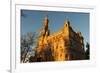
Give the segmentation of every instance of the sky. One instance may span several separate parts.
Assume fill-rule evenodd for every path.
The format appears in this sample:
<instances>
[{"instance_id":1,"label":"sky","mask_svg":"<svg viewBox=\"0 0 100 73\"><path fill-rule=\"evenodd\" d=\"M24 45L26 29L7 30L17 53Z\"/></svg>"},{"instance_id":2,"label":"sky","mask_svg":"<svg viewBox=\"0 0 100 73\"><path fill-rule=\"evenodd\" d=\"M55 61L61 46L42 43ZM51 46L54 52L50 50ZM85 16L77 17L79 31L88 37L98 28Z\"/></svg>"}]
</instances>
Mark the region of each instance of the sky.
<instances>
[{"instance_id":1,"label":"sky","mask_svg":"<svg viewBox=\"0 0 100 73\"><path fill-rule=\"evenodd\" d=\"M89 36L90 38L89 33L90 35L89 31L90 33L89 29L90 31L89 24L89 15L90 17L89 13L71 12L64 12L48 11L30 10L21 10L21 35L26 34L28 32L35 32L37 35L37 37L39 33L41 28L43 27L43 22L46 16L48 15L49 20L49 24L48 25L50 30L50 34L51 34L60 30L60 28L62 28L67 17L70 22L71 27L72 27L75 32L80 31L82 34L84 38L84 42L85 46L87 41L89 44L90 39Z\"/></svg>"}]
</instances>

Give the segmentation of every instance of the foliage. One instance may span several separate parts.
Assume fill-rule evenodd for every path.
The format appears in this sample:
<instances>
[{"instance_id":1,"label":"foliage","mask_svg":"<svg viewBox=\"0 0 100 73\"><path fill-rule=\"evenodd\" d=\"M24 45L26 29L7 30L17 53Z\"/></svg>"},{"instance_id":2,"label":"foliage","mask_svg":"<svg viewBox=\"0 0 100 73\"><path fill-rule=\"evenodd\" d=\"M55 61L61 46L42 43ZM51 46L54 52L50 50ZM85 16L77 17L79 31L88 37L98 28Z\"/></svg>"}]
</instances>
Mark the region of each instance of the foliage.
<instances>
[{"instance_id":1,"label":"foliage","mask_svg":"<svg viewBox=\"0 0 100 73\"><path fill-rule=\"evenodd\" d=\"M85 53L86 57L86 59L90 59L90 46L88 42L86 45L86 47L87 49Z\"/></svg>"},{"instance_id":2,"label":"foliage","mask_svg":"<svg viewBox=\"0 0 100 73\"><path fill-rule=\"evenodd\" d=\"M26 34L21 36L21 62L25 62L23 63L27 62L25 60L27 56L29 51L31 51L29 50L33 48L31 47L35 42L35 33L31 32L30 32Z\"/></svg>"}]
</instances>

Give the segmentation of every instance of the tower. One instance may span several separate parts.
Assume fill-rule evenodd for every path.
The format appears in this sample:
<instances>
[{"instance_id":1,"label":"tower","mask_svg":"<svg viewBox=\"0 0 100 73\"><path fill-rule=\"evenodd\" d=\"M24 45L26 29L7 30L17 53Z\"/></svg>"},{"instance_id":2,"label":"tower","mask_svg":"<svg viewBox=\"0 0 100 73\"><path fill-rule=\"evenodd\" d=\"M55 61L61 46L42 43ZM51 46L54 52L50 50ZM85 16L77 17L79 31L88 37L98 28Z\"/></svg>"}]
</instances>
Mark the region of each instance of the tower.
<instances>
[{"instance_id":1,"label":"tower","mask_svg":"<svg viewBox=\"0 0 100 73\"><path fill-rule=\"evenodd\" d=\"M43 22L44 22L43 26L40 31L38 41L37 45L38 47L38 51L40 51L43 46L44 43L47 42L47 37L49 36L50 32L48 27L48 23L49 21L48 16L46 16Z\"/></svg>"},{"instance_id":2,"label":"tower","mask_svg":"<svg viewBox=\"0 0 100 73\"><path fill-rule=\"evenodd\" d=\"M50 33L49 28L48 28L49 19L48 19L48 16L45 17L44 21L43 21L43 26L42 29L40 30L39 38L38 37L37 48L36 48L36 54L38 59L39 58L41 61L44 61L45 60L45 58L48 59L46 56L47 56L46 54L47 54L48 51L48 48L47 47L49 46L47 45L48 43L47 39L48 39L48 37ZM49 52L49 53L51 53ZM45 58L44 58L45 57Z\"/></svg>"}]
</instances>

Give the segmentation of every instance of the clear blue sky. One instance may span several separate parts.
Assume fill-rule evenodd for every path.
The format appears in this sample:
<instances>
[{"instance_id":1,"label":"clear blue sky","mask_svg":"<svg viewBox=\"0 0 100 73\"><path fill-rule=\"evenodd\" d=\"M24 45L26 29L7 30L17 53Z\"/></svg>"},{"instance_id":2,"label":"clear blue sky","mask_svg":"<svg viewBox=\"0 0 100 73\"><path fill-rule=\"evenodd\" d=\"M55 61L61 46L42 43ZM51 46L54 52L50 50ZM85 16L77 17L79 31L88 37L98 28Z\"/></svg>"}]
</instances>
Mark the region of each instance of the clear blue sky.
<instances>
[{"instance_id":1,"label":"clear blue sky","mask_svg":"<svg viewBox=\"0 0 100 73\"><path fill-rule=\"evenodd\" d=\"M66 19L67 16L69 20L71 24L70 24L75 31L78 32L76 31L81 31L84 38L84 43L91 41L88 39L90 39L89 36L90 32L89 34L90 30L89 32L89 13L84 13L80 12L82 13L76 12L63 12L49 11L43 11L29 10L21 10L21 34L24 34L28 32L36 32L36 34L39 34L41 27L43 27L43 21L47 14L49 17L49 22L48 26L49 24L50 33L56 32L57 31L61 28L63 27L64 23L64 22Z\"/></svg>"}]
</instances>

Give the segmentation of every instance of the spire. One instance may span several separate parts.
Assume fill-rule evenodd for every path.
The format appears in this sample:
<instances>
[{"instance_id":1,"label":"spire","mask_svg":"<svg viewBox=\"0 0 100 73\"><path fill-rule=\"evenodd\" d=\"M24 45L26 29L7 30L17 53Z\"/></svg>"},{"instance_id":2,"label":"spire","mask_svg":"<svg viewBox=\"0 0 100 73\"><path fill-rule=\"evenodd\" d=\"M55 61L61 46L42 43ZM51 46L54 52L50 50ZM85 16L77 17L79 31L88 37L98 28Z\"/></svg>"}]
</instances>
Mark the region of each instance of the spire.
<instances>
[{"instance_id":1,"label":"spire","mask_svg":"<svg viewBox=\"0 0 100 73\"><path fill-rule=\"evenodd\" d=\"M47 15L44 20L44 27L47 28L48 28L48 24L49 20Z\"/></svg>"},{"instance_id":2,"label":"spire","mask_svg":"<svg viewBox=\"0 0 100 73\"><path fill-rule=\"evenodd\" d=\"M48 20L48 14L45 18L45 20Z\"/></svg>"},{"instance_id":3,"label":"spire","mask_svg":"<svg viewBox=\"0 0 100 73\"><path fill-rule=\"evenodd\" d=\"M68 18L67 16L64 24L64 26L70 25Z\"/></svg>"},{"instance_id":4,"label":"spire","mask_svg":"<svg viewBox=\"0 0 100 73\"><path fill-rule=\"evenodd\" d=\"M68 21L68 17L66 17L65 24L68 24L69 20Z\"/></svg>"}]
</instances>

